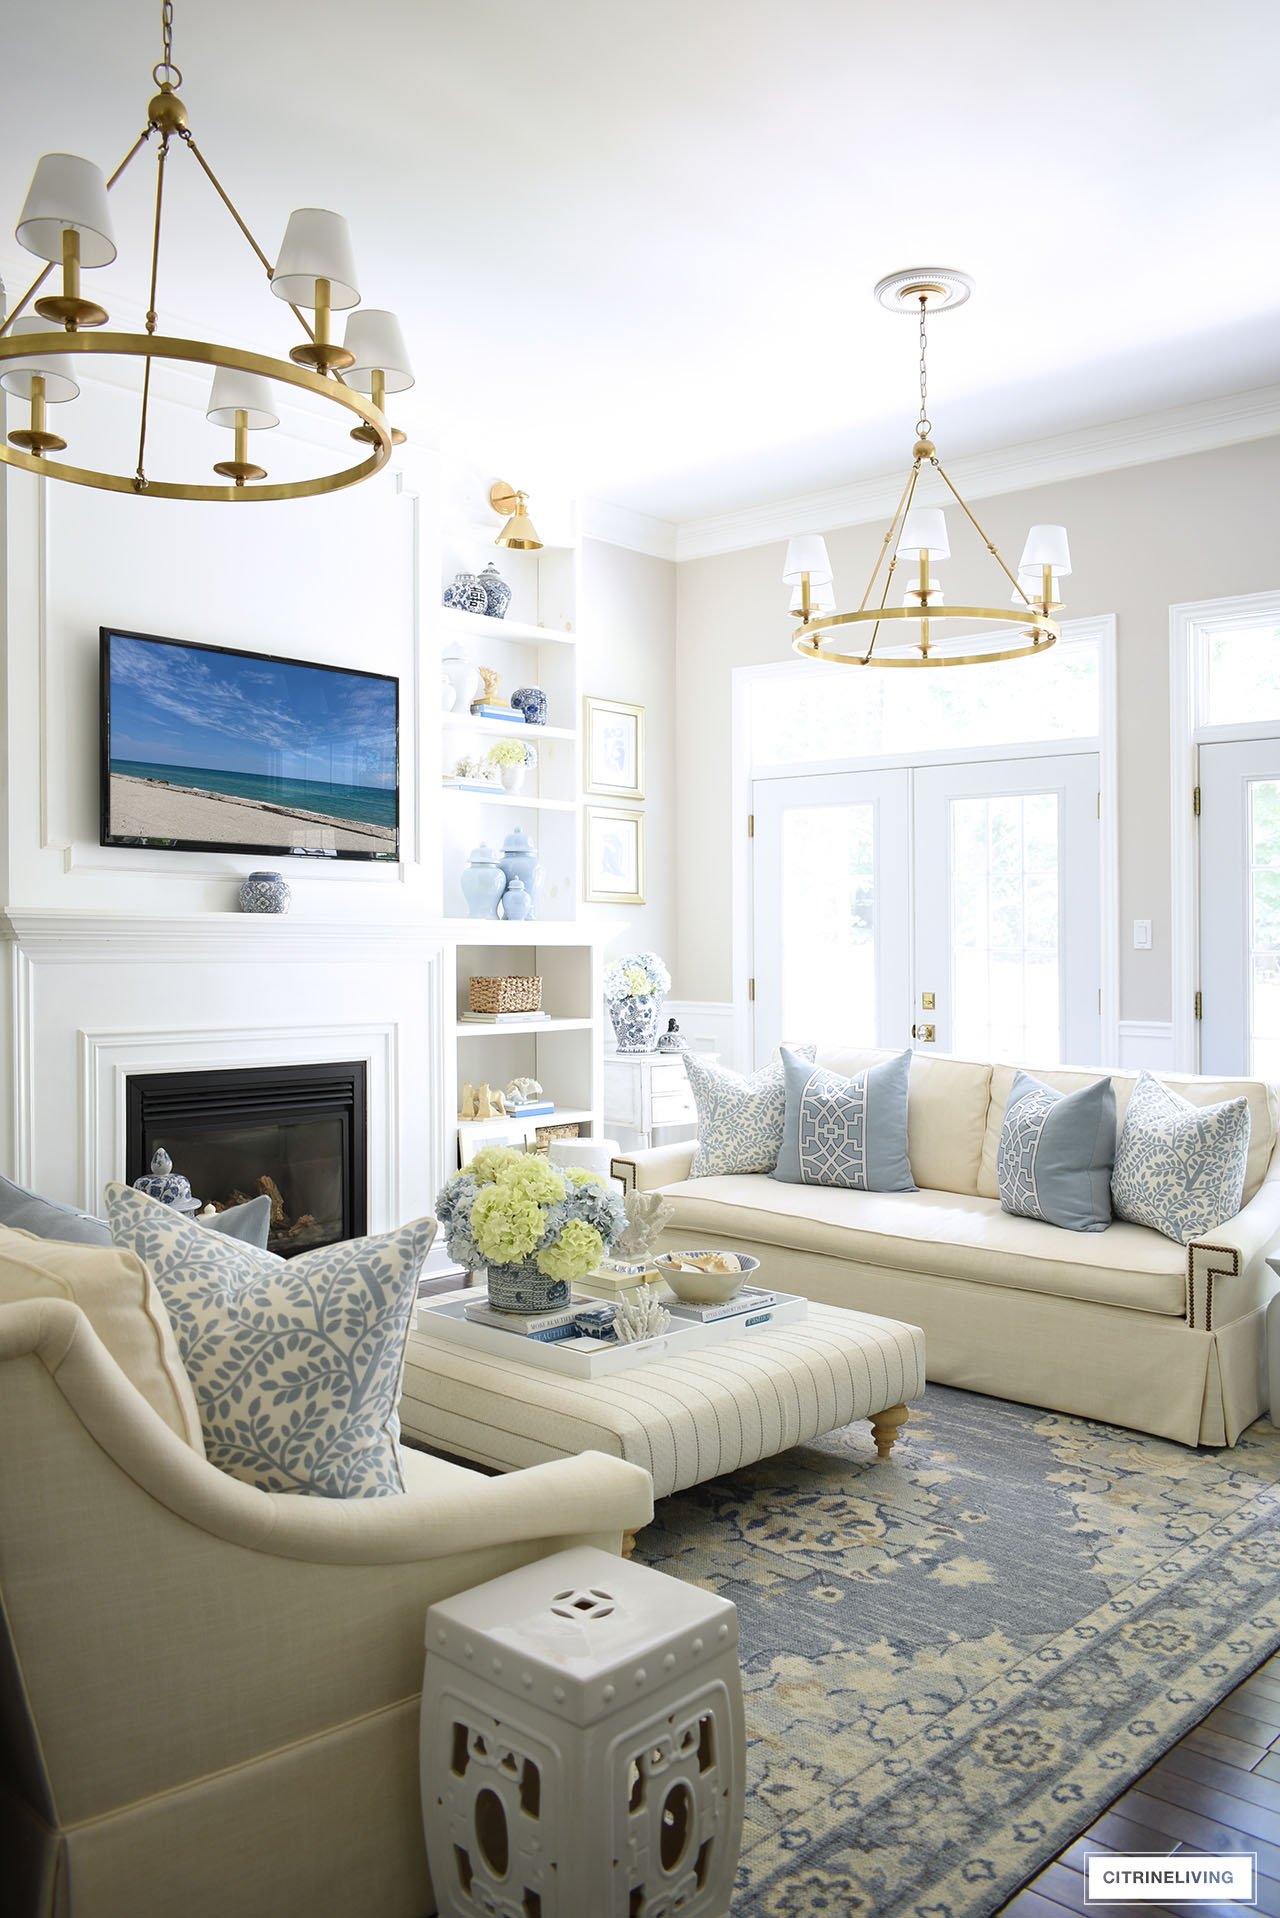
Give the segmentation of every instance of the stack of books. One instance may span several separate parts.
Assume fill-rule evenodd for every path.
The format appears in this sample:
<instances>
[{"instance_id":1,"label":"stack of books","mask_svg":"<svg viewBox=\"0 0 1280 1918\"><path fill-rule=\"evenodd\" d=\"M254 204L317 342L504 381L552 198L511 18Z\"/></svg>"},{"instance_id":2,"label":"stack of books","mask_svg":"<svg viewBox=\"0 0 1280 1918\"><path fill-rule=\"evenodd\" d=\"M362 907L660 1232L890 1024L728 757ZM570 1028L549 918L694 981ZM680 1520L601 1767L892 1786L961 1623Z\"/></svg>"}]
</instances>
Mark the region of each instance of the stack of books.
<instances>
[{"instance_id":1,"label":"stack of books","mask_svg":"<svg viewBox=\"0 0 1280 1918\"><path fill-rule=\"evenodd\" d=\"M527 1118L551 1114L555 1109L555 1101L548 1099L539 1099L517 1104L507 1103L507 1116L514 1118Z\"/></svg>"},{"instance_id":2,"label":"stack of books","mask_svg":"<svg viewBox=\"0 0 1280 1918\"><path fill-rule=\"evenodd\" d=\"M674 1298L666 1302L673 1316L705 1324L766 1309L777 1302L778 1296L775 1291L744 1285L740 1291L728 1300L712 1304L697 1304Z\"/></svg>"},{"instance_id":3,"label":"stack of books","mask_svg":"<svg viewBox=\"0 0 1280 1918\"><path fill-rule=\"evenodd\" d=\"M548 1020L550 1015L547 1011L496 1013L467 1011L461 1012L460 1017L463 1021L488 1024L517 1023Z\"/></svg>"},{"instance_id":4,"label":"stack of books","mask_svg":"<svg viewBox=\"0 0 1280 1918\"><path fill-rule=\"evenodd\" d=\"M581 1336L573 1316L591 1301L583 1298L573 1298L567 1306L547 1311L528 1313L497 1311L483 1298L464 1305L464 1316L471 1322L544 1343L555 1343Z\"/></svg>"},{"instance_id":5,"label":"stack of books","mask_svg":"<svg viewBox=\"0 0 1280 1918\"><path fill-rule=\"evenodd\" d=\"M470 709L472 716L479 718L504 720L521 726L525 723L523 712L512 707L493 704L481 701L472 703Z\"/></svg>"}]
</instances>

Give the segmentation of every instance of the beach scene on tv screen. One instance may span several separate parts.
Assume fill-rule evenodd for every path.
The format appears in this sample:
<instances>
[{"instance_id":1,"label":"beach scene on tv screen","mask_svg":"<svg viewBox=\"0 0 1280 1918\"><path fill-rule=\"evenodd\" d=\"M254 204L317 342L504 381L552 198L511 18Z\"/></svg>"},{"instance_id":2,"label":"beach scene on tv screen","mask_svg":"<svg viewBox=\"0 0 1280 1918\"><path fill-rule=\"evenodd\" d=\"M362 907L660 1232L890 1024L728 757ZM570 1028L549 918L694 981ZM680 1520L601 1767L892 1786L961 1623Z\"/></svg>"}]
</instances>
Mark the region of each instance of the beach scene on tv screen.
<instances>
[{"instance_id":1,"label":"beach scene on tv screen","mask_svg":"<svg viewBox=\"0 0 1280 1918\"><path fill-rule=\"evenodd\" d=\"M376 677L112 633L109 658L109 769L108 836L134 843L223 845L267 850L394 859L398 856L396 683Z\"/></svg>"}]
</instances>

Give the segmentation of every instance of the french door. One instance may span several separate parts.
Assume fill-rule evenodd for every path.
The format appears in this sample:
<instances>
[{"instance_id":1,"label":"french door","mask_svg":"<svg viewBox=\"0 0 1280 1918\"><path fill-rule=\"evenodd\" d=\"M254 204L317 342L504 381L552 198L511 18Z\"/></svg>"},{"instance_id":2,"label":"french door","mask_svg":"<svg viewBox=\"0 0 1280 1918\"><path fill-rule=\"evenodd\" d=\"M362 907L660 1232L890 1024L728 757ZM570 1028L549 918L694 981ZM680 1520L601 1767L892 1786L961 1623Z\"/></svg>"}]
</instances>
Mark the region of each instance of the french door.
<instances>
[{"instance_id":1,"label":"french door","mask_svg":"<svg viewBox=\"0 0 1280 1918\"><path fill-rule=\"evenodd\" d=\"M762 1062L781 1038L821 1045L918 1045L965 1056L1049 1063L1098 1061L1101 926L1097 754L1076 753L756 781L753 875L756 1059Z\"/></svg>"},{"instance_id":2,"label":"french door","mask_svg":"<svg viewBox=\"0 0 1280 1918\"><path fill-rule=\"evenodd\" d=\"M754 783L753 898L755 970L755 1039L757 1058L763 1061L780 1041L860 1046L905 1042L910 1022L910 774L903 769L762 780Z\"/></svg>"},{"instance_id":3,"label":"french door","mask_svg":"<svg viewBox=\"0 0 1280 1918\"><path fill-rule=\"evenodd\" d=\"M1280 1079L1280 738L1204 743L1199 748L1200 821L1199 836L1201 1071L1215 1074Z\"/></svg>"}]
</instances>

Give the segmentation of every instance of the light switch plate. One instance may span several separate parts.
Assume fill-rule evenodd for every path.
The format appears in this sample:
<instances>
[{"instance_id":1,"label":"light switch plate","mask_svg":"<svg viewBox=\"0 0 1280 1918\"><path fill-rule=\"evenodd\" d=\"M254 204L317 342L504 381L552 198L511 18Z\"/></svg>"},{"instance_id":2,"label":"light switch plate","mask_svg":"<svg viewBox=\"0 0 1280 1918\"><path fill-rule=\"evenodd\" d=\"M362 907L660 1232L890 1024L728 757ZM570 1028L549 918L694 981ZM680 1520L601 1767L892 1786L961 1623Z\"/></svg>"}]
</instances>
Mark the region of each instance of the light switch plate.
<instances>
[{"instance_id":1,"label":"light switch plate","mask_svg":"<svg viewBox=\"0 0 1280 1918\"><path fill-rule=\"evenodd\" d=\"M1152 950L1152 921L1145 919L1134 919L1133 924L1133 947L1137 950Z\"/></svg>"}]
</instances>

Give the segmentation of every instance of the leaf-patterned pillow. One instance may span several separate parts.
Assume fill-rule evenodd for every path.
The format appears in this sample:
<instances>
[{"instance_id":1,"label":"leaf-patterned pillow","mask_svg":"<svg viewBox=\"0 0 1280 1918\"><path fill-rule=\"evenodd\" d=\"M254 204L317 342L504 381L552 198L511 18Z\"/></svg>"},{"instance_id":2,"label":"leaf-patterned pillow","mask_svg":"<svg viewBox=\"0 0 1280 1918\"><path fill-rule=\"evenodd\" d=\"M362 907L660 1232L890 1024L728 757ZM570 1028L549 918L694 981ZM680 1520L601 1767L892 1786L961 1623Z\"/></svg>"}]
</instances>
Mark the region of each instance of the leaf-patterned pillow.
<instances>
[{"instance_id":1,"label":"leaf-patterned pillow","mask_svg":"<svg viewBox=\"0 0 1280 1918\"><path fill-rule=\"evenodd\" d=\"M771 1172L777 1164L782 1144L785 1106L783 1065L778 1057L749 1077L701 1059L697 1053L688 1050L683 1056L698 1115L698 1139L689 1176L693 1178L744 1173ZM794 1048L797 1057L812 1062L815 1047Z\"/></svg>"},{"instance_id":2,"label":"leaf-patterned pillow","mask_svg":"<svg viewBox=\"0 0 1280 1918\"><path fill-rule=\"evenodd\" d=\"M318 1249L291 1260L212 1233L128 1186L112 1183L105 1190L108 1218L115 1244L135 1252L148 1267L167 1309L198 1405L208 1461L228 1474L266 1490L346 1498L403 1493L397 1417L405 1348L421 1269L437 1227L430 1217L385 1234Z\"/></svg>"},{"instance_id":3,"label":"leaf-patterned pillow","mask_svg":"<svg viewBox=\"0 0 1280 1918\"><path fill-rule=\"evenodd\" d=\"M1245 1180L1251 1127L1248 1099L1242 1096L1209 1106L1195 1105L1143 1070L1131 1096L1117 1150L1110 1189L1116 1216L1151 1228L1183 1246L1209 1233L1239 1213Z\"/></svg>"}]
</instances>

